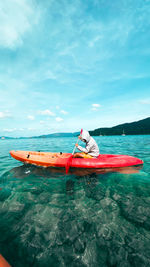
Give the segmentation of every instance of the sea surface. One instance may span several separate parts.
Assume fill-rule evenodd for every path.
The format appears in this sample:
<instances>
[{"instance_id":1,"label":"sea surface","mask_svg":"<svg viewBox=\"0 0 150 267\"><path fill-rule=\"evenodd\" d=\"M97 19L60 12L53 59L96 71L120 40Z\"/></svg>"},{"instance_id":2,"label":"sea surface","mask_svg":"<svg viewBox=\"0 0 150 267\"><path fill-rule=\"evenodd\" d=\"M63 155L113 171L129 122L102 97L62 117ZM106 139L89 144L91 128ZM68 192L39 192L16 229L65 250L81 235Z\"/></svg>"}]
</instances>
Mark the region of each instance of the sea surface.
<instances>
[{"instance_id":1,"label":"sea surface","mask_svg":"<svg viewBox=\"0 0 150 267\"><path fill-rule=\"evenodd\" d=\"M66 175L64 171L42 168L28 165L24 165L9 156L9 150L20 150L62 152L72 152L76 139L71 137L61 138L37 139L11 140L0 140L0 252L13 267L55 267L59 266L68 267L98 267L113 266L123 267L136 266L134 267L150 266L150 136L100 136L95 138L99 146L101 153L108 154L126 154L141 158L144 162L144 166L140 170L136 169L108 172L86 174L81 172L77 172Z\"/></svg>"}]
</instances>

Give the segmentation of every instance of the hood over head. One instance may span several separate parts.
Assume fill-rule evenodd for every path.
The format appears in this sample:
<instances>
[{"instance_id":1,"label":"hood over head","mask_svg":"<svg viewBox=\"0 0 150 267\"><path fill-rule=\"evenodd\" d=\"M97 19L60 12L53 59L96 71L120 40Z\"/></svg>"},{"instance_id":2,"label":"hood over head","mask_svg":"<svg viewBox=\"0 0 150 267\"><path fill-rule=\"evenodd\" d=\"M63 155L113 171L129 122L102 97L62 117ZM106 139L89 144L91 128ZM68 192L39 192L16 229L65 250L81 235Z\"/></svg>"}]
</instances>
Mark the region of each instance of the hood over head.
<instances>
[{"instance_id":1,"label":"hood over head","mask_svg":"<svg viewBox=\"0 0 150 267\"><path fill-rule=\"evenodd\" d=\"M81 130L80 136L82 140L85 139L87 143L88 141L89 143L90 137L90 136L89 132L85 130Z\"/></svg>"}]
</instances>

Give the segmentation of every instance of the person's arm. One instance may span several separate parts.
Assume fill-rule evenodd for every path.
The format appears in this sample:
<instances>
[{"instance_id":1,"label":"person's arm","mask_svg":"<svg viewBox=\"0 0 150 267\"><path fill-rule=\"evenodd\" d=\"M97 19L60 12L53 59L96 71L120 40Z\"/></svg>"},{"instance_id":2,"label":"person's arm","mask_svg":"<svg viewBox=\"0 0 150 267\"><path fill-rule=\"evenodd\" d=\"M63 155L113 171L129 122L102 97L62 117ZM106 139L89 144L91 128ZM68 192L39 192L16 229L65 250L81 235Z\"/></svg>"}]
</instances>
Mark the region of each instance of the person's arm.
<instances>
[{"instance_id":1,"label":"person's arm","mask_svg":"<svg viewBox=\"0 0 150 267\"><path fill-rule=\"evenodd\" d=\"M90 146L87 145L86 148L81 147L83 146L76 145L77 149L81 151L81 152L88 153L89 153L90 149Z\"/></svg>"}]
</instances>

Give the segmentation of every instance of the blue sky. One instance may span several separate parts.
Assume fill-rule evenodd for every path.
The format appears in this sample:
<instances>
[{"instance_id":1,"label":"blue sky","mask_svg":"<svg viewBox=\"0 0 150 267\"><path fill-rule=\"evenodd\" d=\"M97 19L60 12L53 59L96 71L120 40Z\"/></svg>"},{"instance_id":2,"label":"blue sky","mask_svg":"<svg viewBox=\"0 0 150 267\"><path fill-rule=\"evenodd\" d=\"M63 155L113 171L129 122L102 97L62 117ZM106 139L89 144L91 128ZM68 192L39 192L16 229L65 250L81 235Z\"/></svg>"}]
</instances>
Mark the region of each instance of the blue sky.
<instances>
[{"instance_id":1,"label":"blue sky","mask_svg":"<svg viewBox=\"0 0 150 267\"><path fill-rule=\"evenodd\" d=\"M150 113L150 0L50 0L6 0L0 2L0 130L0 135L11 136L29 136L59 132L69 132L78 131L82 128L89 130L102 127L108 127L149 117Z\"/></svg>"}]
</instances>

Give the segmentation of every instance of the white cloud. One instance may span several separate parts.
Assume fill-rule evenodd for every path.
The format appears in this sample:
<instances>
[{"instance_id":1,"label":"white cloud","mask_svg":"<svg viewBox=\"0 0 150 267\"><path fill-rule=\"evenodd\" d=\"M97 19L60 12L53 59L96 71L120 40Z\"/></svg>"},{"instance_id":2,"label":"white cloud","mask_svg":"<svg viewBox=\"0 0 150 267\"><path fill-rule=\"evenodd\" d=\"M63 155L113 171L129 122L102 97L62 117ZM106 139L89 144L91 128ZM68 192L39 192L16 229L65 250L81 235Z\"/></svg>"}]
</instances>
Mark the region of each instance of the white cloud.
<instances>
[{"instance_id":1,"label":"white cloud","mask_svg":"<svg viewBox=\"0 0 150 267\"><path fill-rule=\"evenodd\" d=\"M14 129L3 129L4 132L12 132L16 131L16 128L12 128Z\"/></svg>"},{"instance_id":2,"label":"white cloud","mask_svg":"<svg viewBox=\"0 0 150 267\"><path fill-rule=\"evenodd\" d=\"M97 110L102 106L99 104L92 104L92 110L96 111Z\"/></svg>"},{"instance_id":3,"label":"white cloud","mask_svg":"<svg viewBox=\"0 0 150 267\"><path fill-rule=\"evenodd\" d=\"M29 114L27 118L30 120L34 120L36 118L34 116L30 115Z\"/></svg>"},{"instance_id":4,"label":"white cloud","mask_svg":"<svg viewBox=\"0 0 150 267\"><path fill-rule=\"evenodd\" d=\"M94 39L89 42L89 47L93 47L96 43L97 42L103 37L101 36L99 36L99 35L94 38Z\"/></svg>"},{"instance_id":5,"label":"white cloud","mask_svg":"<svg viewBox=\"0 0 150 267\"><path fill-rule=\"evenodd\" d=\"M139 101L140 103L146 105L150 105L150 99L143 99Z\"/></svg>"},{"instance_id":6,"label":"white cloud","mask_svg":"<svg viewBox=\"0 0 150 267\"><path fill-rule=\"evenodd\" d=\"M63 121L63 119L59 117L56 117L56 121L59 122Z\"/></svg>"},{"instance_id":7,"label":"white cloud","mask_svg":"<svg viewBox=\"0 0 150 267\"><path fill-rule=\"evenodd\" d=\"M64 110L61 110L60 112L65 115L69 113L68 112Z\"/></svg>"},{"instance_id":8,"label":"white cloud","mask_svg":"<svg viewBox=\"0 0 150 267\"><path fill-rule=\"evenodd\" d=\"M9 112L0 112L0 119L7 118L11 117L11 116Z\"/></svg>"},{"instance_id":9,"label":"white cloud","mask_svg":"<svg viewBox=\"0 0 150 267\"><path fill-rule=\"evenodd\" d=\"M1 20L0 27L0 46L9 48L11 49L20 45L23 43L23 38L25 33L31 29L32 25L34 25L37 21L38 16L39 16L38 12L35 8L32 3L26 0L20 0L22 1L14 0L6 0L4 1L0 1L0 16Z\"/></svg>"},{"instance_id":10,"label":"white cloud","mask_svg":"<svg viewBox=\"0 0 150 267\"><path fill-rule=\"evenodd\" d=\"M79 46L77 45L79 44L75 43L69 46L64 47L64 49L59 52L60 57L61 56L64 56L70 54L72 54L72 50L77 47Z\"/></svg>"},{"instance_id":11,"label":"white cloud","mask_svg":"<svg viewBox=\"0 0 150 267\"><path fill-rule=\"evenodd\" d=\"M36 129L34 128L30 128L30 127L26 129L29 131L34 131Z\"/></svg>"},{"instance_id":12,"label":"white cloud","mask_svg":"<svg viewBox=\"0 0 150 267\"><path fill-rule=\"evenodd\" d=\"M99 104L92 104L92 107L98 108L102 105Z\"/></svg>"},{"instance_id":13,"label":"white cloud","mask_svg":"<svg viewBox=\"0 0 150 267\"><path fill-rule=\"evenodd\" d=\"M41 120L40 123L40 124L44 124L46 122Z\"/></svg>"},{"instance_id":14,"label":"white cloud","mask_svg":"<svg viewBox=\"0 0 150 267\"><path fill-rule=\"evenodd\" d=\"M56 80L57 78L57 77L52 71L48 70L49 71L46 71L44 78L45 79Z\"/></svg>"},{"instance_id":15,"label":"white cloud","mask_svg":"<svg viewBox=\"0 0 150 267\"><path fill-rule=\"evenodd\" d=\"M51 116L55 116L55 114L51 111L47 109L48 110L39 111L39 114L44 115Z\"/></svg>"}]
</instances>

